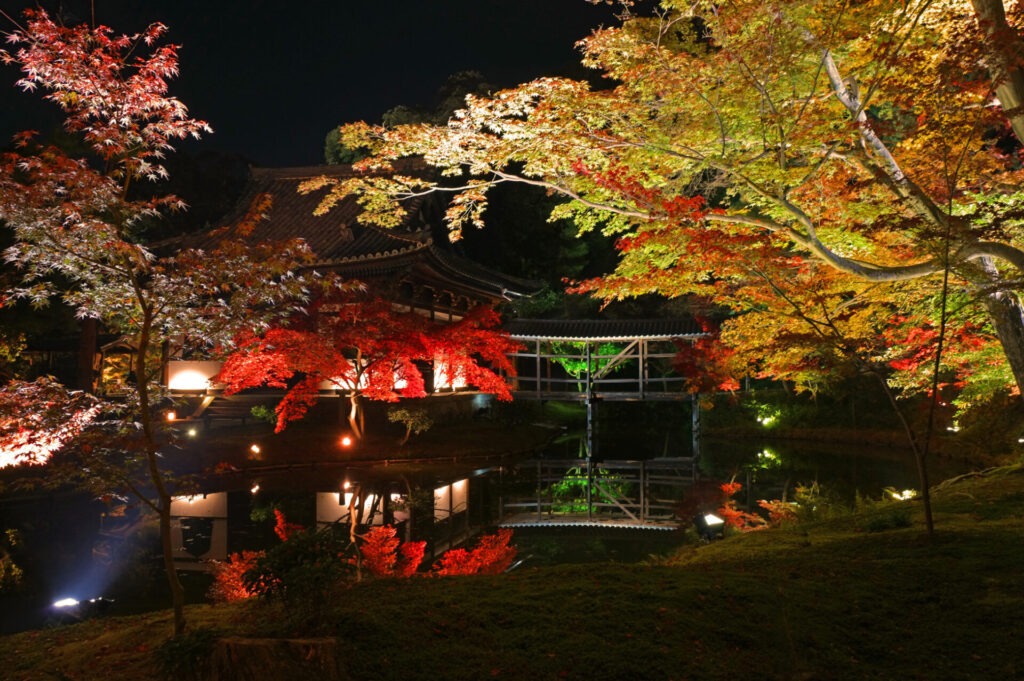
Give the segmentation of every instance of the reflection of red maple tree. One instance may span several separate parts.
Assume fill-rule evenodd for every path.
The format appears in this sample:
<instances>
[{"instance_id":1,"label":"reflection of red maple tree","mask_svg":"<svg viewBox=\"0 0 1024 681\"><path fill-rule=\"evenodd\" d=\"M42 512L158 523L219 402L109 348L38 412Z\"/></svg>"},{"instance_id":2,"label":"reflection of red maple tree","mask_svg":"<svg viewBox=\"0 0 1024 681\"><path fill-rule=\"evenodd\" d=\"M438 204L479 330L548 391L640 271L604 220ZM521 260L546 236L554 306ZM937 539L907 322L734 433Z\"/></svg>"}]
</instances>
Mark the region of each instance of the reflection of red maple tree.
<instances>
[{"instance_id":1,"label":"reflection of red maple tree","mask_svg":"<svg viewBox=\"0 0 1024 681\"><path fill-rule=\"evenodd\" d=\"M349 423L357 438L364 434L362 399L395 401L402 397L425 397L425 382L417 362L435 362L435 376L443 375L449 383L463 383L497 395L502 401L511 399L508 387L497 371L515 374L507 355L519 346L498 328L499 317L488 307L474 308L460 322L440 324L413 312L398 312L390 302L379 298L347 297L316 303L300 324L241 339L238 351L227 360L217 380L226 384L226 395L261 385L288 389L277 409L277 430L282 431L289 421L300 418L317 399L322 381L348 392L351 403Z\"/></svg>"}]
</instances>

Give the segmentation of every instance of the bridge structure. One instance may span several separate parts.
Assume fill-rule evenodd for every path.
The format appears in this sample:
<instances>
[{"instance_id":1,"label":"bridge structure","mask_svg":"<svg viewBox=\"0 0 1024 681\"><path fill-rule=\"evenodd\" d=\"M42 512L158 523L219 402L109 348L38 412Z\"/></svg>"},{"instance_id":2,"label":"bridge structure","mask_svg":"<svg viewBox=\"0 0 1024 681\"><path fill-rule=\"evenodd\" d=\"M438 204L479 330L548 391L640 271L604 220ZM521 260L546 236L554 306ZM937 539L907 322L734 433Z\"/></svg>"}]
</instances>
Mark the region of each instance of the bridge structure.
<instances>
[{"instance_id":1,"label":"bridge structure","mask_svg":"<svg viewBox=\"0 0 1024 681\"><path fill-rule=\"evenodd\" d=\"M610 460L597 462L590 458L578 459L539 459L523 461L504 470L501 485L501 526L506 527L578 526L673 530L678 527L677 507L683 491L695 482L697 475L694 457L660 458L642 461Z\"/></svg>"},{"instance_id":2,"label":"bridge structure","mask_svg":"<svg viewBox=\"0 0 1024 681\"><path fill-rule=\"evenodd\" d=\"M677 528L675 509L684 489L693 484L697 475L696 462L699 457L700 421L699 396L686 390L686 378L674 372L672 362L683 344L694 342L707 334L691 319L629 320L541 320L515 319L505 328L524 348L513 355L518 375L509 379L516 399L584 402L587 411L586 458L524 461L508 471L517 483L502 485L503 492L501 502L503 526L577 525L661 529ZM616 401L688 401L691 406L691 456L640 461L599 460L596 430L599 403Z\"/></svg>"}]
</instances>

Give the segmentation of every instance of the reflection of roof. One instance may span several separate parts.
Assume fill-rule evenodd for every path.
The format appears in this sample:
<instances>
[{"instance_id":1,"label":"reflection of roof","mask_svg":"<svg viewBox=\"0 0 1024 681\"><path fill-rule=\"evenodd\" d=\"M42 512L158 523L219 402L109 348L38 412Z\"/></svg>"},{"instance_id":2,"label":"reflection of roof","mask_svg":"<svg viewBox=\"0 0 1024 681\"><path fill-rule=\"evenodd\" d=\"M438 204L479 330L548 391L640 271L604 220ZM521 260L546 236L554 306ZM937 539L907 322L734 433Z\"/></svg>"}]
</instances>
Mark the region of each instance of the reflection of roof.
<instances>
[{"instance_id":1,"label":"reflection of roof","mask_svg":"<svg viewBox=\"0 0 1024 681\"><path fill-rule=\"evenodd\" d=\"M702 336L706 334L694 319L617 320L549 320L517 319L509 322L504 328L515 338L574 341L580 340L625 341L641 338L646 339Z\"/></svg>"},{"instance_id":2,"label":"reflection of roof","mask_svg":"<svg viewBox=\"0 0 1024 681\"><path fill-rule=\"evenodd\" d=\"M432 223L440 219L440 211L434 210L431 200L421 197L404 202L407 215L403 224L391 229L361 224L357 220L363 210L353 196L336 204L325 215L313 215L324 193L299 194L296 188L301 181L323 176L338 179L365 176L346 165L266 169L253 169L246 189L233 212L225 219L224 224L233 224L244 216L252 201L260 194L271 193L273 204L267 219L256 225L250 238L254 241L275 241L302 237L315 254L315 267L335 269L348 276L366 278L395 276L416 267L449 285L461 287L496 298L505 298L533 293L541 287L537 283L495 272L451 252L434 243L431 232ZM396 173L421 175L427 168L421 161L395 162ZM201 236L199 245L206 247L213 243L203 243Z\"/></svg>"}]
</instances>

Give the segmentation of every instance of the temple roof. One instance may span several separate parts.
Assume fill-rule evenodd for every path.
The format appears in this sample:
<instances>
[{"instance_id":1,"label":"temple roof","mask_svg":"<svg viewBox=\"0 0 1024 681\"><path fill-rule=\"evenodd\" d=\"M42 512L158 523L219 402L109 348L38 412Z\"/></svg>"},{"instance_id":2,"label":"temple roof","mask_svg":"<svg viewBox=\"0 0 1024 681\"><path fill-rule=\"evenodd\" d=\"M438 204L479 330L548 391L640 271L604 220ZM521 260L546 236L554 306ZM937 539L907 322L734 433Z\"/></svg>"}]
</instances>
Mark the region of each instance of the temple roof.
<instances>
[{"instance_id":1,"label":"temple roof","mask_svg":"<svg viewBox=\"0 0 1024 681\"><path fill-rule=\"evenodd\" d=\"M505 329L515 338L561 341L629 341L637 339L660 339L701 336L706 334L694 319L613 320L556 320L514 319L505 325Z\"/></svg>"},{"instance_id":2,"label":"temple roof","mask_svg":"<svg viewBox=\"0 0 1024 681\"><path fill-rule=\"evenodd\" d=\"M403 224L391 229L358 223L358 217L363 209L352 196L340 202L324 215L313 215L324 193L299 194L297 189L299 182L321 176L340 178L362 176L348 165L287 168L253 168L245 190L236 207L222 222L226 225L233 224L244 216L253 200L260 194L269 193L274 202L267 218L255 225L251 240L270 241L303 238L315 254L315 268L335 270L346 276L369 279L400 278L416 272L420 280L435 281L441 286L457 289L456 293L506 299L528 295L540 289L539 283L499 273L453 253L445 244L434 243L434 228L441 226L442 211L433 197L421 197L405 202L407 216ZM394 163L397 171L404 174L425 173L426 165L414 159Z\"/></svg>"}]
</instances>

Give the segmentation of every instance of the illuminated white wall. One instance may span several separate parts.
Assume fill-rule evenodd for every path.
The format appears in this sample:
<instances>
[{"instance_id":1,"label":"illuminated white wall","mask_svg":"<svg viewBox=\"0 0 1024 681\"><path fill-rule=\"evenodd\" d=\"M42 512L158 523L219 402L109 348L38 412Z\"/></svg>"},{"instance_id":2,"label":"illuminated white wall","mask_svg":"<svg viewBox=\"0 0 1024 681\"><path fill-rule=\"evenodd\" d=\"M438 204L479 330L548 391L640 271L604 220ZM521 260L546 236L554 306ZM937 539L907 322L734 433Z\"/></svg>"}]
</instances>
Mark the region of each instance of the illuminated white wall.
<instances>
[{"instance_id":1,"label":"illuminated white wall","mask_svg":"<svg viewBox=\"0 0 1024 681\"><path fill-rule=\"evenodd\" d=\"M448 364L444 362L439 358L435 358L433 365L434 367L434 391L444 388L451 389L467 388L467 384L463 375L457 375L453 378L450 374L450 368Z\"/></svg>"},{"instance_id":2,"label":"illuminated white wall","mask_svg":"<svg viewBox=\"0 0 1024 681\"><path fill-rule=\"evenodd\" d=\"M167 378L168 382L167 387L172 390L192 391L203 390L212 387L210 379L219 373L222 363L217 361L189 361L177 360L168 362Z\"/></svg>"}]
</instances>

